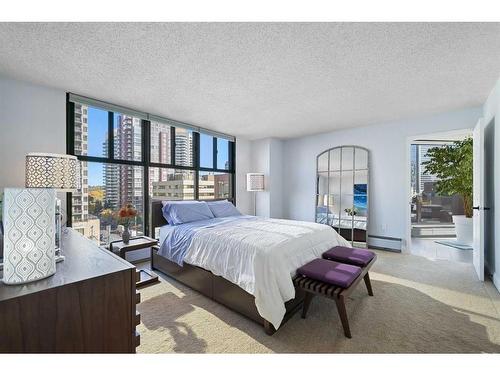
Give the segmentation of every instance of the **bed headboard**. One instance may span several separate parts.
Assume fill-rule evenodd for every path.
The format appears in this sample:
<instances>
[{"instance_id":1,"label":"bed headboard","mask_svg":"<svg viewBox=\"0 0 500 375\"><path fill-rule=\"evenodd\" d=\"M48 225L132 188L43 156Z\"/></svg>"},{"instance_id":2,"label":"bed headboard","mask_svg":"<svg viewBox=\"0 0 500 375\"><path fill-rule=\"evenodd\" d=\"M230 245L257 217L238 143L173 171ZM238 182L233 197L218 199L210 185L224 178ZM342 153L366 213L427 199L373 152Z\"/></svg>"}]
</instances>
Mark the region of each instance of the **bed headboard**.
<instances>
[{"instance_id":1,"label":"bed headboard","mask_svg":"<svg viewBox=\"0 0 500 375\"><path fill-rule=\"evenodd\" d=\"M168 224L167 220L164 218L162 210L163 206L161 200L154 200L154 198L151 202L151 212L152 218L151 220L153 232L154 233L155 228L157 228Z\"/></svg>"},{"instance_id":2,"label":"bed headboard","mask_svg":"<svg viewBox=\"0 0 500 375\"><path fill-rule=\"evenodd\" d=\"M157 228L168 224L167 220L164 218L162 210L163 207L162 200L154 199L152 200L151 201L151 227L153 231L153 235L155 232L155 228ZM234 205L234 199L230 198L226 200L230 200ZM215 199L218 200L224 200L222 199Z\"/></svg>"}]
</instances>

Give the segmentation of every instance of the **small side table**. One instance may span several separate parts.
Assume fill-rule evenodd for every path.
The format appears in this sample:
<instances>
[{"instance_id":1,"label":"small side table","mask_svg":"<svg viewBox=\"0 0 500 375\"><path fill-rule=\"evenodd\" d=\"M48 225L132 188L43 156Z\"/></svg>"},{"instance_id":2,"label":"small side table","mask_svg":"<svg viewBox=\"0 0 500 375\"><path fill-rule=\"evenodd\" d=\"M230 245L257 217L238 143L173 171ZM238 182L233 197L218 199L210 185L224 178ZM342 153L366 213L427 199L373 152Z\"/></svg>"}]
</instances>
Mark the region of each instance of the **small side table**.
<instances>
[{"instance_id":1,"label":"small side table","mask_svg":"<svg viewBox=\"0 0 500 375\"><path fill-rule=\"evenodd\" d=\"M143 249L150 247L152 252L152 247L157 245L158 241L154 239L150 238L146 236L141 236L139 237L131 238L128 244L126 244L121 240L110 242L109 246L109 250L124 259L126 258L126 253L131 251ZM136 277L136 286L137 288L157 282L158 282L158 276L153 271L141 269L137 270Z\"/></svg>"}]
</instances>

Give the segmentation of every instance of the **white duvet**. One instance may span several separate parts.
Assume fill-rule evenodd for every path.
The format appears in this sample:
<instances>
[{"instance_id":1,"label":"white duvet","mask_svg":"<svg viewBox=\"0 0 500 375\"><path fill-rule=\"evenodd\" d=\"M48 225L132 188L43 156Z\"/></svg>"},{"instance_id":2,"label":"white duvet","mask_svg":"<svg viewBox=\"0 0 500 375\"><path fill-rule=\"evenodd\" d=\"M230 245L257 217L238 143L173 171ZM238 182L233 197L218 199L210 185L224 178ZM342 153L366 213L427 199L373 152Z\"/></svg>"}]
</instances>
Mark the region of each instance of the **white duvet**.
<instances>
[{"instance_id":1,"label":"white duvet","mask_svg":"<svg viewBox=\"0 0 500 375\"><path fill-rule=\"evenodd\" d=\"M295 294L292 278L298 268L315 258L321 257L322 253L336 245L351 246L348 242L329 226L308 222L259 218L253 220L236 220L228 225L199 229L194 235L184 259L187 263L201 267L236 284L255 297L256 306L260 315L271 323L277 329L280 325L285 314L285 302L293 298Z\"/></svg>"}]
</instances>

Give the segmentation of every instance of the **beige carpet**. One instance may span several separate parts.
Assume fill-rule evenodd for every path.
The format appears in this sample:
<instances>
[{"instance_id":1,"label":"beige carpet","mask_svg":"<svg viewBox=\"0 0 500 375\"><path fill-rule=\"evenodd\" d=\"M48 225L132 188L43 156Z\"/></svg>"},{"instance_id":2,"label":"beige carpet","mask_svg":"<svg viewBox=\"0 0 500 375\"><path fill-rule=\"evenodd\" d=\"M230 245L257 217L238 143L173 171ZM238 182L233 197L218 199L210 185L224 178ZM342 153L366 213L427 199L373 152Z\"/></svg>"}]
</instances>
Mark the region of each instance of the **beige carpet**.
<instances>
[{"instance_id":1,"label":"beige carpet","mask_svg":"<svg viewBox=\"0 0 500 375\"><path fill-rule=\"evenodd\" d=\"M142 303L138 306L142 319L140 327L141 341L138 353L311 353L437 353L500 352L500 297L491 283L479 283L470 264L431 260L417 256L378 252L379 256L371 274L375 297L369 297L362 283L348 301L347 306L353 339L344 338L334 302L323 298L314 298L306 321L297 314L291 319L273 336L267 336L257 324L168 278L164 278L161 283L141 289Z\"/></svg>"}]
</instances>

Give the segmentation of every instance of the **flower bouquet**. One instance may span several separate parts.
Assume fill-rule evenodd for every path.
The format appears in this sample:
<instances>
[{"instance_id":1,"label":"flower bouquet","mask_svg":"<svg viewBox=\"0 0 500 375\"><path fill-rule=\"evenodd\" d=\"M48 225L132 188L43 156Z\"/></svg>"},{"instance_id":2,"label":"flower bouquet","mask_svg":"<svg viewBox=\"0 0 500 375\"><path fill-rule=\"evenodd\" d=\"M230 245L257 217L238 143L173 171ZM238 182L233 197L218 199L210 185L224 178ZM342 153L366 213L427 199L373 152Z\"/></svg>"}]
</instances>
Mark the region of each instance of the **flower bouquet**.
<instances>
[{"instance_id":1,"label":"flower bouquet","mask_svg":"<svg viewBox=\"0 0 500 375\"><path fill-rule=\"evenodd\" d=\"M124 226L124 230L122 234L122 239L125 244L128 244L130 240L130 234L129 227L131 222L137 215L137 211L132 204L129 203L123 207L118 211L118 222Z\"/></svg>"}]
</instances>

